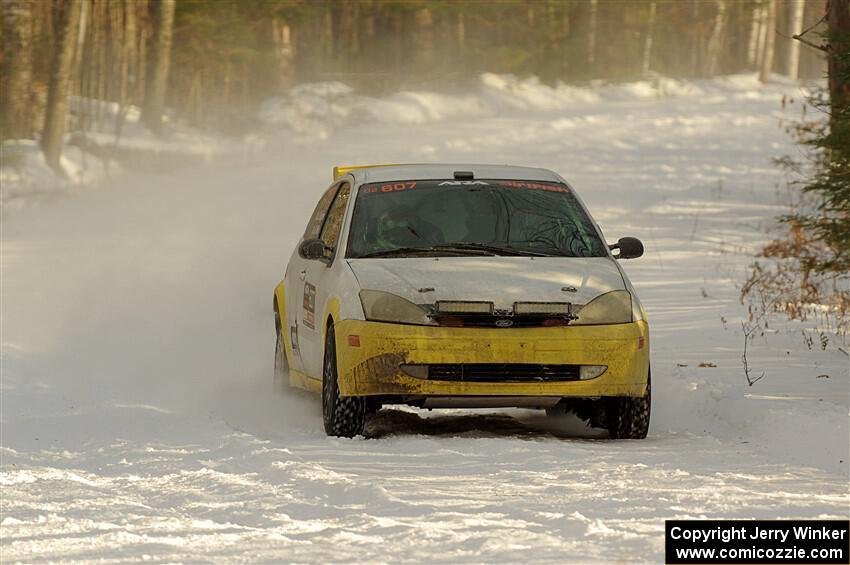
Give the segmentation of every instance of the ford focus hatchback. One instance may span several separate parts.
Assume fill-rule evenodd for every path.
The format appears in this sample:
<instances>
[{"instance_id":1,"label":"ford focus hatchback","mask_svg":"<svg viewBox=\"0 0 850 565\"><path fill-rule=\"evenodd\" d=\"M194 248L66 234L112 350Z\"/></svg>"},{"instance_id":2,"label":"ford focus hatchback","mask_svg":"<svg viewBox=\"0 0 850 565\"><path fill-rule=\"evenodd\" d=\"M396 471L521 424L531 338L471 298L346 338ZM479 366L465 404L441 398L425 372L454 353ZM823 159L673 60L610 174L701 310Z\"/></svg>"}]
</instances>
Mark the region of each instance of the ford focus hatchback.
<instances>
[{"instance_id":1,"label":"ford focus hatchback","mask_svg":"<svg viewBox=\"0 0 850 565\"><path fill-rule=\"evenodd\" d=\"M645 312L618 260L642 256L642 242L628 236L609 246L572 187L558 175L545 169L488 165L387 165L334 168L334 182L322 195L274 293L276 340L275 383L321 393L324 428L329 435L350 437L363 433L366 415L392 403L427 408L521 407L546 409L551 415L573 412L594 426L607 428L612 438L645 438L650 414L649 332Z\"/></svg>"}]
</instances>

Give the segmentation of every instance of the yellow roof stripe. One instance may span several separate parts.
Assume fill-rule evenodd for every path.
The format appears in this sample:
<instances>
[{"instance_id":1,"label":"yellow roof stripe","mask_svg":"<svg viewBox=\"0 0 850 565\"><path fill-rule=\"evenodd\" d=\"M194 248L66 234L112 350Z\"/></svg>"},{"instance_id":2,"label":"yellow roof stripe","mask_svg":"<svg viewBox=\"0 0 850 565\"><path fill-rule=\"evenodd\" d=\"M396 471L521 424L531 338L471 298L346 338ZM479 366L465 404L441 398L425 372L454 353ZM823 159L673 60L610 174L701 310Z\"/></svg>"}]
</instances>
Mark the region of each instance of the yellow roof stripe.
<instances>
[{"instance_id":1,"label":"yellow roof stripe","mask_svg":"<svg viewBox=\"0 0 850 565\"><path fill-rule=\"evenodd\" d=\"M393 166L403 165L401 164L376 164L374 165L368 165L346 166L335 166L333 170L333 180L335 181L339 179L339 178L353 170L366 169L371 168Z\"/></svg>"}]
</instances>

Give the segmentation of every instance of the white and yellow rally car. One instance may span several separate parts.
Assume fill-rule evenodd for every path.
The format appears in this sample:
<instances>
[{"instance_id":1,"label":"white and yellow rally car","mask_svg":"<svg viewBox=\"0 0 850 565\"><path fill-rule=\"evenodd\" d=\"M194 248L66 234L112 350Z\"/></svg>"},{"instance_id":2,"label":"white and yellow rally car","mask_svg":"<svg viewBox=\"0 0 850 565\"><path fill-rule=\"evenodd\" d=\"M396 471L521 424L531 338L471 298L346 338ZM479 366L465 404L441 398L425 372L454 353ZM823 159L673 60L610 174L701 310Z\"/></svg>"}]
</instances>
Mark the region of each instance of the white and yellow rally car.
<instances>
[{"instance_id":1,"label":"white and yellow rally car","mask_svg":"<svg viewBox=\"0 0 850 565\"><path fill-rule=\"evenodd\" d=\"M349 437L363 433L366 414L390 403L423 407L513 407L544 408L551 414L573 411L593 425L607 428L612 438L644 438L648 431L650 408L649 332L645 312L618 260L642 256L644 246L636 238L623 238L610 247L571 186L558 175L545 169L489 165L384 165L334 168L334 183L324 192L273 296L276 332L275 382L322 393L323 426L329 435Z\"/></svg>"}]
</instances>

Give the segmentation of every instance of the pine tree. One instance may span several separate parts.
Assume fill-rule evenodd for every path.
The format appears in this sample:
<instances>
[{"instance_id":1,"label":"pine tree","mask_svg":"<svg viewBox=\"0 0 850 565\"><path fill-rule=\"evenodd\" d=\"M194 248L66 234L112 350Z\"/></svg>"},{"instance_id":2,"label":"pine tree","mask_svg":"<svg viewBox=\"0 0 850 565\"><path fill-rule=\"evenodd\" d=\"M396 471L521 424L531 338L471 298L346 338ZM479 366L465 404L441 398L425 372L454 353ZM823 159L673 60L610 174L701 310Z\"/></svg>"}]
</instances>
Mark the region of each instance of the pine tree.
<instances>
[{"instance_id":1,"label":"pine tree","mask_svg":"<svg viewBox=\"0 0 850 565\"><path fill-rule=\"evenodd\" d=\"M829 69L829 97L827 102L823 96L815 96L811 102L829 112L828 124L798 126L798 135L804 144L814 149L818 157L816 173L802 189L818 198L818 210L817 214L799 215L792 218L826 245L829 252L812 266L817 270L850 271L850 0L829 0L827 6L828 42L826 47Z\"/></svg>"}]
</instances>

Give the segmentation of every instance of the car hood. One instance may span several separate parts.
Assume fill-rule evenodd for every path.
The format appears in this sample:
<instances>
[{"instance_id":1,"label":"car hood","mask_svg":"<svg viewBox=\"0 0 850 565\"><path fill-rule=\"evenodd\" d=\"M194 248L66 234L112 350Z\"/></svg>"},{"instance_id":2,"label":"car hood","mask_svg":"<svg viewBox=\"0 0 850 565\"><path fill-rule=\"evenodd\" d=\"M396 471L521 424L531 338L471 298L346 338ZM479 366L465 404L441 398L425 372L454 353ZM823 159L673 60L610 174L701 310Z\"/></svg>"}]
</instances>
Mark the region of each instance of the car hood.
<instances>
[{"instance_id":1,"label":"car hood","mask_svg":"<svg viewBox=\"0 0 850 565\"><path fill-rule=\"evenodd\" d=\"M438 300L467 300L493 301L496 308L510 308L515 301L566 302L583 305L599 295L612 290L625 289L624 280L614 260L607 257L581 258L561 257L416 257L412 258L384 258L352 259L348 261L362 289L380 290L393 293L419 304L432 303ZM576 291L565 291L563 287L572 287Z\"/></svg>"}]
</instances>

